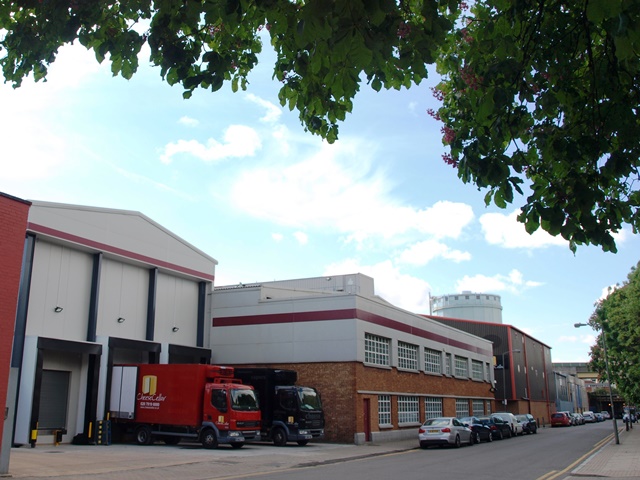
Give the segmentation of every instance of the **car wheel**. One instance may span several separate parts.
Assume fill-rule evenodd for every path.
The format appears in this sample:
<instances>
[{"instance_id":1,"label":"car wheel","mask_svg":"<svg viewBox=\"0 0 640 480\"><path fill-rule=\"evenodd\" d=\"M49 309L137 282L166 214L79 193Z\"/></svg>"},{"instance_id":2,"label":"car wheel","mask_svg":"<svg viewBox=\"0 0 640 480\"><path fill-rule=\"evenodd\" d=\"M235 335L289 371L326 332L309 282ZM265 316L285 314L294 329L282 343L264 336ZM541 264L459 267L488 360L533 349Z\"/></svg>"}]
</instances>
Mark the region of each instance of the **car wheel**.
<instances>
[{"instance_id":1,"label":"car wheel","mask_svg":"<svg viewBox=\"0 0 640 480\"><path fill-rule=\"evenodd\" d=\"M420 442L420 448L425 449L429 448L428 447L428 444L425 442Z\"/></svg>"},{"instance_id":2,"label":"car wheel","mask_svg":"<svg viewBox=\"0 0 640 480\"><path fill-rule=\"evenodd\" d=\"M214 430L209 428L202 432L201 438L201 442L204 448L209 449L214 449L218 447L218 442L216 434Z\"/></svg>"},{"instance_id":3,"label":"car wheel","mask_svg":"<svg viewBox=\"0 0 640 480\"><path fill-rule=\"evenodd\" d=\"M490 432L488 436L488 437L487 441L490 442L492 442L494 440L493 435L494 434Z\"/></svg>"},{"instance_id":4,"label":"car wheel","mask_svg":"<svg viewBox=\"0 0 640 480\"><path fill-rule=\"evenodd\" d=\"M286 445L287 439L286 434L282 428L277 428L272 432L272 437L274 445L281 447Z\"/></svg>"},{"instance_id":5,"label":"car wheel","mask_svg":"<svg viewBox=\"0 0 640 480\"><path fill-rule=\"evenodd\" d=\"M480 444L481 440L479 432L475 432L471 435L473 436L472 441L473 444Z\"/></svg>"},{"instance_id":6,"label":"car wheel","mask_svg":"<svg viewBox=\"0 0 640 480\"><path fill-rule=\"evenodd\" d=\"M454 444L455 448L460 448L461 444L461 441L459 435L456 435L455 442Z\"/></svg>"},{"instance_id":7,"label":"car wheel","mask_svg":"<svg viewBox=\"0 0 640 480\"><path fill-rule=\"evenodd\" d=\"M512 437L512 433L510 429L509 430L508 428L507 433L508 431L507 438L511 438Z\"/></svg>"},{"instance_id":8,"label":"car wheel","mask_svg":"<svg viewBox=\"0 0 640 480\"><path fill-rule=\"evenodd\" d=\"M531 433L536 434L537 434L537 427L533 429Z\"/></svg>"},{"instance_id":9,"label":"car wheel","mask_svg":"<svg viewBox=\"0 0 640 480\"><path fill-rule=\"evenodd\" d=\"M148 426L142 425L137 428L135 432L136 443L139 445L150 445L153 441L151 430Z\"/></svg>"}]
</instances>

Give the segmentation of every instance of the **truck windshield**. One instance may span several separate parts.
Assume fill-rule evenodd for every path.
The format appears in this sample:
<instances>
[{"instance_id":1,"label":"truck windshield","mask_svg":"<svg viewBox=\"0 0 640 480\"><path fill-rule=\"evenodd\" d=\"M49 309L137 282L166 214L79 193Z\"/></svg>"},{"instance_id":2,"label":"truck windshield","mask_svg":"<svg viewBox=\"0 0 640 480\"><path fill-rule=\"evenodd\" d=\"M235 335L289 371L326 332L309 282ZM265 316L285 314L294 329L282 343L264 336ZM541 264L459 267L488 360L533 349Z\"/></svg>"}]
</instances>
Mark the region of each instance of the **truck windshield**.
<instances>
[{"instance_id":1,"label":"truck windshield","mask_svg":"<svg viewBox=\"0 0 640 480\"><path fill-rule=\"evenodd\" d=\"M321 400L319 396L316 391L310 388L301 387L297 389L300 405L301 410L322 410Z\"/></svg>"},{"instance_id":2,"label":"truck windshield","mask_svg":"<svg viewBox=\"0 0 640 480\"><path fill-rule=\"evenodd\" d=\"M257 398L254 391L249 389L231 389L231 395L232 409L236 410L247 411L255 411L259 410L259 406Z\"/></svg>"}]
</instances>

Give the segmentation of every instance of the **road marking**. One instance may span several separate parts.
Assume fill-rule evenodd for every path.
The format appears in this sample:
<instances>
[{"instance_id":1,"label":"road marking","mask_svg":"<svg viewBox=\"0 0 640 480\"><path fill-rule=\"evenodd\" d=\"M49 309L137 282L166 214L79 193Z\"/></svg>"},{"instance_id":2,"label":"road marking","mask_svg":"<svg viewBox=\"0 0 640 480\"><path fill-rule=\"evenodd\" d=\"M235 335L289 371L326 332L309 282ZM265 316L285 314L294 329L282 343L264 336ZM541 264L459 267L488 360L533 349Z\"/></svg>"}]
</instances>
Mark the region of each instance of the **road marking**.
<instances>
[{"instance_id":1,"label":"road marking","mask_svg":"<svg viewBox=\"0 0 640 480\"><path fill-rule=\"evenodd\" d=\"M594 445L594 447L590 451L586 453L564 469L560 471L551 471L542 476L537 478L536 480L553 480L558 477L573 469L577 465L584 461L587 458L600 449L605 443L609 442L613 438L613 434L609 434L609 435Z\"/></svg>"}]
</instances>

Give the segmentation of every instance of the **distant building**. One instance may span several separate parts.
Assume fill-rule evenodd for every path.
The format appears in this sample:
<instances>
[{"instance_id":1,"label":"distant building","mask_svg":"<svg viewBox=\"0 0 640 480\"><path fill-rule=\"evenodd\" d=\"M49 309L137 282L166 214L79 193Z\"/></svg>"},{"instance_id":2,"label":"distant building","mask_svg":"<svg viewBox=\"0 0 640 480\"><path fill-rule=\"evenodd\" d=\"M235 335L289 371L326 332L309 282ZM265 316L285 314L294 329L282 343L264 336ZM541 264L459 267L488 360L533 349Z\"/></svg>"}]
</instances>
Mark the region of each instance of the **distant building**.
<instances>
[{"instance_id":1,"label":"distant building","mask_svg":"<svg viewBox=\"0 0 640 480\"><path fill-rule=\"evenodd\" d=\"M469 291L464 291L460 293L431 297L431 314L435 316L472 320L493 323L502 323L502 313L501 298L499 295L482 293L473 293Z\"/></svg>"}]
</instances>

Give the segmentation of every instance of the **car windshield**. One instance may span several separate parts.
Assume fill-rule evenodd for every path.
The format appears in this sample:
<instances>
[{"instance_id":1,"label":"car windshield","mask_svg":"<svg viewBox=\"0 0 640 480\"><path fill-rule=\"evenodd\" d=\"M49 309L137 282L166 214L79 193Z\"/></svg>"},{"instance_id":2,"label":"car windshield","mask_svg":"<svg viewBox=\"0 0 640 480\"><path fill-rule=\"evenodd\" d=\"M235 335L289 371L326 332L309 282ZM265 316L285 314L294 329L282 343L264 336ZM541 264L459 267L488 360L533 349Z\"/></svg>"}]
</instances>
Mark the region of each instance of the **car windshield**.
<instances>
[{"instance_id":1,"label":"car windshield","mask_svg":"<svg viewBox=\"0 0 640 480\"><path fill-rule=\"evenodd\" d=\"M435 418L433 419L429 419L425 421L424 425L427 426L446 426L450 424L449 419L439 418Z\"/></svg>"},{"instance_id":2,"label":"car windshield","mask_svg":"<svg viewBox=\"0 0 640 480\"><path fill-rule=\"evenodd\" d=\"M322 410L321 400L319 396L316 391L310 388L306 387L299 387L297 391L300 403L301 410Z\"/></svg>"},{"instance_id":3,"label":"car windshield","mask_svg":"<svg viewBox=\"0 0 640 480\"><path fill-rule=\"evenodd\" d=\"M231 389L231 395L232 409L240 411L255 411L259 410L259 406L257 398L254 391L250 389Z\"/></svg>"}]
</instances>

